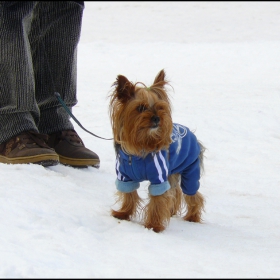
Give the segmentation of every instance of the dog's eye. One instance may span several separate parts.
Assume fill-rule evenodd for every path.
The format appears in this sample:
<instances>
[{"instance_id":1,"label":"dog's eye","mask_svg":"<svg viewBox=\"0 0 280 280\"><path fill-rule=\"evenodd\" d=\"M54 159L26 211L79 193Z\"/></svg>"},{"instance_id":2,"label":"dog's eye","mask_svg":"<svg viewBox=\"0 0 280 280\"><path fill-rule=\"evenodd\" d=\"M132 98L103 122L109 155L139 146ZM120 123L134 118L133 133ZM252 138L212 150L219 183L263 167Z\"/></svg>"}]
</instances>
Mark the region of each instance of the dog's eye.
<instances>
[{"instance_id":1,"label":"dog's eye","mask_svg":"<svg viewBox=\"0 0 280 280\"><path fill-rule=\"evenodd\" d=\"M147 110L147 107L145 105L142 105L138 106L137 110L140 112L143 112Z\"/></svg>"}]
</instances>

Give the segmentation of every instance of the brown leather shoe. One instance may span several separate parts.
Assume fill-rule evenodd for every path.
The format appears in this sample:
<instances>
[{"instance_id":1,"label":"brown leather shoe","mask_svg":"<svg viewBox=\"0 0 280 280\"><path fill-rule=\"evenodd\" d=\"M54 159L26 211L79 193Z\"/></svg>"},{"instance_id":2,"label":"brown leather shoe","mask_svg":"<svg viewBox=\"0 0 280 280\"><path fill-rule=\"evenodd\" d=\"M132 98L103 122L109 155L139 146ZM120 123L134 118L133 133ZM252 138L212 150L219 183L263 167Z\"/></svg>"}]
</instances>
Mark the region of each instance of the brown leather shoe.
<instances>
[{"instance_id":1,"label":"brown leather shoe","mask_svg":"<svg viewBox=\"0 0 280 280\"><path fill-rule=\"evenodd\" d=\"M26 164L30 163L39 164L45 166L51 166L59 164L59 158L55 151L48 146L45 141L48 139L48 135L42 134L37 133L33 131L25 131L16 136L13 137L5 142L0 144L0 163L13 164Z\"/></svg>"},{"instance_id":2,"label":"brown leather shoe","mask_svg":"<svg viewBox=\"0 0 280 280\"><path fill-rule=\"evenodd\" d=\"M49 139L47 143L50 147L54 148L54 149L59 156L60 163L74 167L78 167L82 168L90 166L97 168L100 166L100 161L98 155L92 151L86 148L83 142L75 130L66 130L58 132L49 135Z\"/></svg>"}]
</instances>

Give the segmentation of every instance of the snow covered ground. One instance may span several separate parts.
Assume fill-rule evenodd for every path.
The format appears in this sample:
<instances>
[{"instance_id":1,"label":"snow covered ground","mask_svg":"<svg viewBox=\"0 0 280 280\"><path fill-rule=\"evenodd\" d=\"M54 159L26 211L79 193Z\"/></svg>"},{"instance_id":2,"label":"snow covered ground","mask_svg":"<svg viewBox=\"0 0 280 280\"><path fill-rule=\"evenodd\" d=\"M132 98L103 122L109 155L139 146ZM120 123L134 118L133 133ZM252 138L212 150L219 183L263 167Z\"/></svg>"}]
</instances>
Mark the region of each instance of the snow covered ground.
<instances>
[{"instance_id":1,"label":"snow covered ground","mask_svg":"<svg viewBox=\"0 0 280 280\"><path fill-rule=\"evenodd\" d=\"M132 82L141 81L148 85L152 83L157 73L164 68L174 90L172 94L173 114L174 121L189 126L206 147L205 174L201 181L200 191L206 196L206 210L203 224L187 223L178 216L172 218L169 227L163 232L158 234L145 228L137 221L120 221L110 216L110 208L114 207L115 181L115 158L112 141L96 138L87 133L74 123L75 128L84 141L87 147L97 152L101 160L100 170L90 168L81 170L60 165L47 168L35 165L10 165L0 164L0 278L7 278L280 278L280 272L280 72L280 1L245 2L241 1L179 2L118 2L94 2L85 2L83 26L78 55L78 103L72 111L85 128L100 136L107 138L112 138L108 109L108 95L118 74L126 75ZM142 182L139 193L144 199L147 195L147 182Z\"/></svg>"}]
</instances>

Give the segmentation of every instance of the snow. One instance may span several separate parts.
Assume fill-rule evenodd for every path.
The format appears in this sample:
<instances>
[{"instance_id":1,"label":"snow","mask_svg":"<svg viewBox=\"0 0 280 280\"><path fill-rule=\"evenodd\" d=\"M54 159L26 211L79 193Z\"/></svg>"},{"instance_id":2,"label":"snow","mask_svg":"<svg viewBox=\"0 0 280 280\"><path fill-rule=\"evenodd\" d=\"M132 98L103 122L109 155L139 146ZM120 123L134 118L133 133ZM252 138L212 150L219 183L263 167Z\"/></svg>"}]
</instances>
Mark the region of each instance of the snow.
<instances>
[{"instance_id":1,"label":"snow","mask_svg":"<svg viewBox=\"0 0 280 280\"><path fill-rule=\"evenodd\" d=\"M111 86L120 73L133 82L140 81L150 85L159 71L164 68L174 90L171 94L174 121L188 126L206 147L205 173L201 181L200 191L206 196L206 211L203 216L204 222L200 224L186 222L179 216L172 217L168 227L163 233L156 233L143 227L139 220L121 221L110 216L110 209L115 207L115 156L112 141L96 138L86 132L73 122L76 130L89 148L98 153L101 160L100 168L77 169L61 165L46 168L36 165L12 165L0 164L0 207L1 213L0 234L0 278L279 278L280 274L280 128L280 86L279 82L280 66L280 5L279 1L253 2L196 2L147 2L143 1L105 2L85 2L85 7L81 39L78 51L78 103L73 110L75 117L90 131L104 138L112 138L108 109ZM138 192L146 199L148 182L143 182Z\"/></svg>"}]
</instances>

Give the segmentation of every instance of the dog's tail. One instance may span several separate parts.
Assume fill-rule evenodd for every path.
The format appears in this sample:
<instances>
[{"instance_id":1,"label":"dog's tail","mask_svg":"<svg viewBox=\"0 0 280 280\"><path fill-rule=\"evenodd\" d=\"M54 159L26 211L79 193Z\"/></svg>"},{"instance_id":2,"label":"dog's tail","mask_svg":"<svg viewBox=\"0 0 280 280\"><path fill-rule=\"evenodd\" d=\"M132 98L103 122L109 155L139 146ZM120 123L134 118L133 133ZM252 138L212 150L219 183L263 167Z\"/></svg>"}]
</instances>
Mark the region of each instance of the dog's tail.
<instances>
[{"instance_id":1,"label":"dog's tail","mask_svg":"<svg viewBox=\"0 0 280 280\"><path fill-rule=\"evenodd\" d=\"M200 147L200 152L199 157L200 165L201 175L205 174L204 173L204 160L205 156L204 154L206 149L204 145L198 140L198 143Z\"/></svg>"}]
</instances>

